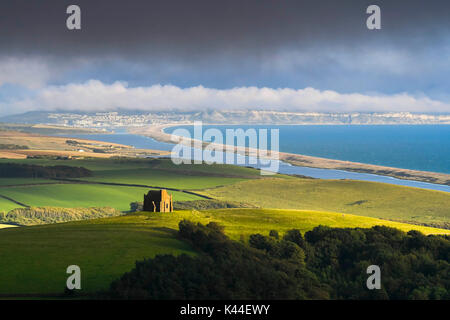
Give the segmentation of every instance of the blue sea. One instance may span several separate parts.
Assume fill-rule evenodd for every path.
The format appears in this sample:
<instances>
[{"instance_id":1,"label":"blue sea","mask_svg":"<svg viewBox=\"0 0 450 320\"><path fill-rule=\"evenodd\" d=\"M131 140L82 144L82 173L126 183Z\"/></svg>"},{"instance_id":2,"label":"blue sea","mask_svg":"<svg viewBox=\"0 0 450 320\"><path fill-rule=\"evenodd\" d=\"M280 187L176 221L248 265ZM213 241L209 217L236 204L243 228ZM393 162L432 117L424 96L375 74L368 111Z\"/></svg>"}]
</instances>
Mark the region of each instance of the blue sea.
<instances>
[{"instance_id":1,"label":"blue sea","mask_svg":"<svg viewBox=\"0 0 450 320\"><path fill-rule=\"evenodd\" d=\"M226 129L234 129L241 128L245 130L250 128L263 129L279 129L280 137L280 151L343 160L403 168L437 172L450 173L450 126L385 126L311 126L293 126L289 125L277 126L204 126L203 130L210 128L220 129L224 134ZM303 175L321 179L348 179L379 182L441 191L450 192L450 186L401 179L385 176L339 170L293 166L280 161L278 173ZM151 138L123 132L112 134L70 135L75 138L84 138L130 145L134 147L169 151L173 149L174 145L157 141ZM166 129L169 134L178 128L187 129L193 137L193 126L178 126Z\"/></svg>"},{"instance_id":2,"label":"blue sea","mask_svg":"<svg viewBox=\"0 0 450 320\"><path fill-rule=\"evenodd\" d=\"M254 126L236 125L210 126L203 126L203 132L209 128L216 128L221 130L225 136L225 130L241 128L245 130L251 128L279 129L279 148L281 152L285 152L341 160L386 166L409 169L446 173L450 173L450 125L332 125L262 125ZM179 126L164 130L169 133L178 128L186 128L193 136L193 126Z\"/></svg>"}]
</instances>

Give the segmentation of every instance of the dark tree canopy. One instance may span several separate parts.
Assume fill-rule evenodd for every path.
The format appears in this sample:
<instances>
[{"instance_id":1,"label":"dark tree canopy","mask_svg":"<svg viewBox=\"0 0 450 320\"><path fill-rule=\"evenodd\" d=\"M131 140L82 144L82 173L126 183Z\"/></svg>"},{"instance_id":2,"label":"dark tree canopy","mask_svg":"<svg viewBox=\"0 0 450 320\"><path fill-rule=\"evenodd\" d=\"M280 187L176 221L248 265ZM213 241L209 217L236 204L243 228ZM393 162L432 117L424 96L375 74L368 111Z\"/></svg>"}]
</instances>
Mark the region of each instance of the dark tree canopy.
<instances>
[{"instance_id":1,"label":"dark tree canopy","mask_svg":"<svg viewBox=\"0 0 450 320\"><path fill-rule=\"evenodd\" d=\"M248 244L230 240L224 235L222 227L213 222L205 226L185 220L179 223L179 237L190 243L198 252L197 256L180 255L176 257L171 255L159 255L152 259L136 262L136 267L112 283L107 295L112 298L127 299L397 299L450 299L450 263L450 238L445 236L426 236L416 231L406 233L389 227L374 227L370 229L344 229L319 226L303 235L297 230L288 230L281 239L277 239L272 231L270 237L259 234L250 235ZM366 287L367 267L373 264L381 267L381 290L370 290Z\"/></svg>"},{"instance_id":2,"label":"dark tree canopy","mask_svg":"<svg viewBox=\"0 0 450 320\"><path fill-rule=\"evenodd\" d=\"M0 178L72 178L87 177L92 176L92 172L84 167L60 166L45 166L24 164L14 163L0 163Z\"/></svg>"}]
</instances>

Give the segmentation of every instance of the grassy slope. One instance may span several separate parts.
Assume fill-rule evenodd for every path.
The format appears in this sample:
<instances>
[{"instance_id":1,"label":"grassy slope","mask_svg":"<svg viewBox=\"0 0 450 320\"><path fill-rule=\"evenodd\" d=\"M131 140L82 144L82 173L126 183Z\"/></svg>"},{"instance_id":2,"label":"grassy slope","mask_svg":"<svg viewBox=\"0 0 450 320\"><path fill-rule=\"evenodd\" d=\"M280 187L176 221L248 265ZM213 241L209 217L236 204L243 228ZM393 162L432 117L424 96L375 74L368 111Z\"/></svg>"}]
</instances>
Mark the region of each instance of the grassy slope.
<instances>
[{"instance_id":1,"label":"grassy slope","mask_svg":"<svg viewBox=\"0 0 450 320\"><path fill-rule=\"evenodd\" d=\"M66 269L71 264L79 265L82 271L82 286L83 292L90 292L107 287L110 282L134 266L135 261L161 253L193 253L188 245L175 239L171 231L147 227L139 223L125 223L112 219L106 223L99 224L91 223L76 223L5 229L0 230L0 294L23 294L62 293L67 278Z\"/></svg>"},{"instance_id":2,"label":"grassy slope","mask_svg":"<svg viewBox=\"0 0 450 320\"><path fill-rule=\"evenodd\" d=\"M256 232L264 233L268 234L270 230L275 229L282 233L287 230L296 228L304 232L308 231L319 225L327 225L331 227L369 228L378 225L383 225L393 227L405 231L413 230L418 230L426 234L450 234L450 230L441 229L419 226L384 220L347 214L320 211L269 209L237 208L235 209L224 209L188 212L190 211L184 211L179 213L183 218L204 222L215 221L226 227L227 234L234 239L240 239L241 235L247 236ZM174 220L178 220L176 216Z\"/></svg>"},{"instance_id":3,"label":"grassy slope","mask_svg":"<svg viewBox=\"0 0 450 320\"><path fill-rule=\"evenodd\" d=\"M44 165L63 165L82 166L94 171L94 177L84 180L133 184L144 184L164 187L196 190L204 188L211 188L203 192L217 199L243 202L266 208L275 208L298 209L341 212L408 222L441 225L449 224L450 210L450 195L446 193L377 183L339 180L334 181L326 180L303 179L294 177L280 176L276 178L261 178L257 170L242 167L223 165L175 165L169 160L130 159L114 160L101 159L65 160L28 159L15 161ZM128 210L129 201L141 201L145 188L125 187L97 185L55 185L47 186L0 188L0 193L24 203L35 206L85 207L94 206L111 206L121 210ZM174 192L174 201L195 200L195 196ZM0 210L12 209L18 205L5 200L0 200ZM18 184L24 184L27 179L16 179ZM3 181L0 178L0 184L8 184L14 180ZM30 183L41 182L40 180L28 179Z\"/></svg>"},{"instance_id":4,"label":"grassy slope","mask_svg":"<svg viewBox=\"0 0 450 320\"><path fill-rule=\"evenodd\" d=\"M32 183L54 183L54 181L46 179L41 179L35 178L37 179L23 178L0 178L0 186L19 185L24 185ZM0 187L0 194L2 189Z\"/></svg>"},{"instance_id":5,"label":"grassy slope","mask_svg":"<svg viewBox=\"0 0 450 320\"><path fill-rule=\"evenodd\" d=\"M226 165L184 165L176 166L169 160L130 159L122 160L95 159L75 160L49 160L45 159L9 160L2 159L0 162L14 162L41 165L59 165L80 166L93 170L94 176L90 178L82 178L80 180L131 184L135 184L184 189L201 189L226 185L250 179L260 178L259 171L252 169ZM0 193L25 204L33 206L86 207L95 206L110 206L120 210L128 210L130 201L142 201L143 194L149 190L142 188L118 186L63 184L65 185L33 186L26 186L10 188L0 188ZM55 181L40 179L10 179L0 178L0 185L20 185ZM172 192L176 201L185 201L201 199L195 196L178 192ZM8 211L19 206L12 202L0 199L0 211Z\"/></svg>"},{"instance_id":6,"label":"grassy slope","mask_svg":"<svg viewBox=\"0 0 450 320\"><path fill-rule=\"evenodd\" d=\"M97 173L104 171L121 170L149 169L175 172L185 175L196 175L200 176L204 175L224 177L232 177L244 180L247 178L256 178L260 177L259 171L254 169L228 165L175 165L168 159L134 159L90 159L68 160L31 159L19 159L15 160L7 159L0 159L0 163L6 163L10 162L31 164L49 166L60 165L84 167Z\"/></svg>"},{"instance_id":7,"label":"grassy slope","mask_svg":"<svg viewBox=\"0 0 450 320\"><path fill-rule=\"evenodd\" d=\"M116 183L136 184L156 186L162 186L170 188L185 189L187 190L208 188L222 185L226 185L245 180L240 178L197 176L185 176L175 172L156 171L150 168L139 168L141 169L109 170L96 172L94 177L86 178L82 178L82 180L89 181L111 182Z\"/></svg>"},{"instance_id":8,"label":"grassy slope","mask_svg":"<svg viewBox=\"0 0 450 320\"><path fill-rule=\"evenodd\" d=\"M144 193L148 192L148 188L99 185L71 184L60 184L58 185L46 185L27 187L17 187L1 189L0 193L30 206L36 206L73 207L103 207L107 206L115 208L122 211L126 211L130 209L129 203L135 201L142 201ZM169 192L173 194L175 199L182 201L201 199L199 197L181 192Z\"/></svg>"},{"instance_id":9,"label":"grassy slope","mask_svg":"<svg viewBox=\"0 0 450 320\"><path fill-rule=\"evenodd\" d=\"M0 197L0 212L7 212L13 209L18 208L22 208L19 205L6 199ZM0 189L0 194L3 194L1 193L2 189Z\"/></svg>"},{"instance_id":10,"label":"grassy slope","mask_svg":"<svg viewBox=\"0 0 450 320\"><path fill-rule=\"evenodd\" d=\"M159 253L194 253L185 243L176 240L174 233L180 220L185 218L204 223L215 221L227 227L225 231L231 238L236 239L257 232L268 234L269 230L275 229L283 233L286 229L299 228L303 233L320 224L336 227L370 227L376 225L388 225L403 230L418 229L425 233L446 232L450 231L409 225L364 217L325 212L318 212L290 210L242 209L227 209L225 210L210 210L199 212L182 211L171 214L149 213L139 213L118 217L51 225L6 229L0 231L0 294L49 293L59 293L63 290L66 278L65 269L72 264L80 265L82 272L82 284L83 292L90 292L108 287L111 281L132 268L135 260L151 257Z\"/></svg>"},{"instance_id":11,"label":"grassy slope","mask_svg":"<svg viewBox=\"0 0 450 320\"><path fill-rule=\"evenodd\" d=\"M0 224L0 229L2 229L16 227L15 225L5 224Z\"/></svg>"},{"instance_id":12,"label":"grassy slope","mask_svg":"<svg viewBox=\"0 0 450 320\"><path fill-rule=\"evenodd\" d=\"M379 218L418 223L448 224L450 219L450 193L370 182L341 180L317 180L296 178L298 179L270 179L247 181L228 186L206 190L204 193L218 199L231 201L236 199L240 201L266 208L278 208L312 210L340 212Z\"/></svg>"},{"instance_id":13,"label":"grassy slope","mask_svg":"<svg viewBox=\"0 0 450 320\"><path fill-rule=\"evenodd\" d=\"M256 179L261 177L259 171L243 167L224 165L175 165L169 160L161 160L152 162L146 161L146 162L137 160L132 167L130 164L124 163L120 166L103 161L107 165L101 168L93 167L94 172L94 176L89 178L84 178L81 180L135 184L142 184L156 186L160 186L190 190L208 188L227 185L242 181L249 179ZM86 163L88 168L93 165L89 163Z\"/></svg>"},{"instance_id":14,"label":"grassy slope","mask_svg":"<svg viewBox=\"0 0 450 320\"><path fill-rule=\"evenodd\" d=\"M383 225L393 227L405 231L413 230L418 230L426 234L450 234L450 230L419 226L355 215L321 211L301 210L271 209L237 208L232 209L221 209L198 211L178 211L172 214L137 213L131 214L122 219L133 219L134 218L148 221L149 224L176 229L180 220L184 219L204 223L214 221L224 226L226 232L231 238L236 240L254 233L261 233L268 234L270 230L274 229L282 233L287 230L296 228L304 232L308 231L319 225L327 225L333 227L368 228L378 225Z\"/></svg>"},{"instance_id":15,"label":"grassy slope","mask_svg":"<svg viewBox=\"0 0 450 320\"><path fill-rule=\"evenodd\" d=\"M406 231L412 228L427 233L447 231L402 224L365 217L369 216L420 222L449 222L450 195L444 193L368 182L315 180L284 177L261 179L258 171L246 168L218 165L175 166L169 161L128 160L124 161L98 160L59 161L51 160L32 160L31 163L46 165L72 165L85 167L94 171L94 179L113 182L155 185L188 189L212 188L204 192L218 199L251 203L263 207L301 209L310 211L261 209L232 209L197 211L183 211L172 214L137 214L120 217L42 226L8 229L1 229L0 237L0 293L7 294L34 293L57 293L62 291L66 279L65 268L71 264L77 264L82 268L83 287L87 292L104 288L115 278L132 268L135 260L153 256L158 253L171 253L192 252L188 246L175 238L173 233L179 221L184 218L201 222L217 221L226 227L226 231L234 240L259 232L266 234L272 229L282 232L288 229L297 228L304 232L320 224L336 227L368 227L381 224L399 228ZM70 207L110 206L127 211L131 201L141 200L146 188L94 185L65 184L47 186L0 188L0 193L30 205ZM193 200L199 198L183 193L174 193L174 200ZM0 209L9 202L0 198ZM361 215L357 216L332 212L343 212ZM30 163L29 159L19 161Z\"/></svg>"}]
</instances>

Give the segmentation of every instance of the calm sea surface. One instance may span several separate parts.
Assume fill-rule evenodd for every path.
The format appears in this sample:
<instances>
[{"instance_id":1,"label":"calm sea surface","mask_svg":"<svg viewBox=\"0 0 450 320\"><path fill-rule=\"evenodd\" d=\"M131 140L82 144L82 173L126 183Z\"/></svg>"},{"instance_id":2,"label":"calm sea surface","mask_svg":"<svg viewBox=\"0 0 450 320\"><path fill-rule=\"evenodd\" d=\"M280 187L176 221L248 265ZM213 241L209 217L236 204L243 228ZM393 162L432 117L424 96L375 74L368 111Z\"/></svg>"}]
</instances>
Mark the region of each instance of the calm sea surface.
<instances>
[{"instance_id":1,"label":"calm sea surface","mask_svg":"<svg viewBox=\"0 0 450 320\"><path fill-rule=\"evenodd\" d=\"M343 160L397 167L401 168L450 173L450 126L204 126L203 130L213 127L219 129L224 133L226 129L234 129L241 128L245 130L249 128L264 129L280 129L280 151ZM279 172L285 174L298 174L323 179L349 179L380 182L450 192L450 186L398 179L384 176L338 170L291 166L280 161ZM76 138L85 138L130 145L139 148L166 150L171 151L174 145L157 141L150 138L121 132L114 134L71 135ZM193 126L181 126L165 129L169 134L178 128L185 128L193 136Z\"/></svg>"},{"instance_id":2,"label":"calm sea surface","mask_svg":"<svg viewBox=\"0 0 450 320\"><path fill-rule=\"evenodd\" d=\"M361 126L353 125L349 126L337 125L321 125L295 126L291 125L271 126L227 126L203 126L203 130L213 127L218 129L225 133L225 129L235 129L240 128L244 129L255 128L279 129L280 139L280 151L284 152L357 162L402 168L445 173L450 173L450 125L399 125L395 126L387 125L365 125ZM193 136L193 127L189 126L166 128L166 132L170 133L177 128L186 128Z\"/></svg>"}]
</instances>

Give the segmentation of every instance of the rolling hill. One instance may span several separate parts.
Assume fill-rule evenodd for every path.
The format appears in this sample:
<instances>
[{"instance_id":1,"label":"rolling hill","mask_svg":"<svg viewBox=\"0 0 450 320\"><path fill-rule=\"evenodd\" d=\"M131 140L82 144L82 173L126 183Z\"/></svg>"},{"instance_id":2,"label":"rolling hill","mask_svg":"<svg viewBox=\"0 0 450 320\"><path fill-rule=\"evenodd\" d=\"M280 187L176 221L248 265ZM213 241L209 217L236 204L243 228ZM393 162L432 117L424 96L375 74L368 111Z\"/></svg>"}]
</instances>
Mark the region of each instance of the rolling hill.
<instances>
[{"instance_id":1,"label":"rolling hill","mask_svg":"<svg viewBox=\"0 0 450 320\"><path fill-rule=\"evenodd\" d=\"M319 225L325 225L333 227L371 227L377 225L386 225L406 231L413 229L421 231L426 234L441 233L450 234L450 231L411 225L365 217L329 212L293 210L245 209L240 208L198 211L180 211L169 214L165 213L149 213L141 212L117 217L39 226L5 229L0 229L0 296L9 297L24 295L38 296L47 295L54 296L63 293L66 276L65 269L72 264L79 265L82 271L82 293L89 293L107 288L111 281L132 268L135 261L161 254L196 254L187 244L177 239L176 232L180 220L185 219L204 223L215 221L225 226L225 233L235 240L245 239L251 234L258 233L267 234L274 228L282 234L289 229L297 228L305 232Z\"/></svg>"},{"instance_id":2,"label":"rolling hill","mask_svg":"<svg viewBox=\"0 0 450 320\"><path fill-rule=\"evenodd\" d=\"M205 190L202 193L218 200L232 201L234 199L263 208L271 208L313 210L338 212L424 225L450 228L450 193L372 182L343 180L327 180L294 178L290 179L274 179L246 181L227 186Z\"/></svg>"}]
</instances>

